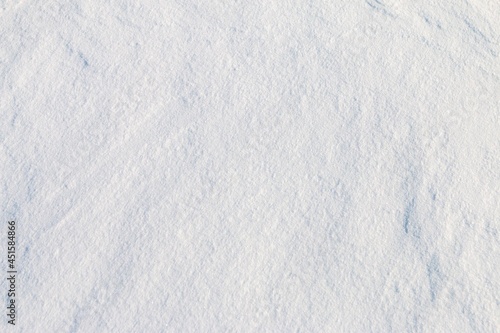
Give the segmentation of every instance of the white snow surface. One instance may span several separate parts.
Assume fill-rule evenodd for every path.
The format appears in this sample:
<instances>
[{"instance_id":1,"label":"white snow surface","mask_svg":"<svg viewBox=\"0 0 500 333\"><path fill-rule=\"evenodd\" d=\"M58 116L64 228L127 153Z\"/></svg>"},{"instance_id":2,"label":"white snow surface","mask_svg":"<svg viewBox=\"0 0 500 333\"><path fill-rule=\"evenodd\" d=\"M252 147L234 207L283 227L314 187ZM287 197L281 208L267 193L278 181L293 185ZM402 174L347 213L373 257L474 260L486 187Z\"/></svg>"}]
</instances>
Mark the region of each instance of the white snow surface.
<instances>
[{"instance_id":1,"label":"white snow surface","mask_svg":"<svg viewBox=\"0 0 500 333\"><path fill-rule=\"evenodd\" d=\"M6 300L7 220L17 221L18 315L16 326L7 325L7 315L1 315L1 332L500 332L500 3L496 0L259 0L72 0L1 0L0 5L0 202L2 206L2 265L0 291Z\"/></svg>"}]
</instances>

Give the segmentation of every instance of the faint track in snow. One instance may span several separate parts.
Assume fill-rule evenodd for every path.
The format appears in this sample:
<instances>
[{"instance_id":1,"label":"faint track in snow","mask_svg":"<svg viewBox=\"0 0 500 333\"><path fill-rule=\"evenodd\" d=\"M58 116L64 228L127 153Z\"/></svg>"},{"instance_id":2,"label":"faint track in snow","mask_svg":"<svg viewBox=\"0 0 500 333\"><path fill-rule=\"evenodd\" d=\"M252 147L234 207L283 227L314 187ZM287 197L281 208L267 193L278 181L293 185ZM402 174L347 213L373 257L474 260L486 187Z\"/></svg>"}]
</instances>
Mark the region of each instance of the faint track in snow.
<instances>
[{"instance_id":1,"label":"faint track in snow","mask_svg":"<svg viewBox=\"0 0 500 333\"><path fill-rule=\"evenodd\" d=\"M122 179L116 179L116 177L106 177L106 167L112 165L114 161L122 160L128 161L125 166L135 161L133 155L139 155L148 144L150 137L136 134L147 132L151 133L158 124L159 115L166 109L163 107L158 107L157 111L151 112L148 116L143 118L133 127L127 130L123 139L116 142L106 149L101 148L98 153L92 156L91 161L79 167L78 171L70 173L63 181L67 188L65 196L70 198L77 197L84 199L78 199L78 205L72 202L65 201L59 212L57 217L46 216L40 220L51 221L43 228L45 232L55 228L59 228L65 224L75 212L79 211L88 201L93 199L99 192L108 193L106 189L115 185L116 181L122 181ZM190 122L183 124L178 128L172 127L173 131L168 135L167 140L169 145L173 144L176 138L190 126ZM92 179L104 172L106 184L100 183L104 187L88 186L84 184L90 184ZM53 191L53 195L47 198L46 203L53 206L55 201L59 201L61 193ZM61 187L56 184L52 184L52 188ZM137 119L134 118L130 123Z\"/></svg>"},{"instance_id":2,"label":"faint track in snow","mask_svg":"<svg viewBox=\"0 0 500 333\"><path fill-rule=\"evenodd\" d=\"M392 18L396 18L396 15L389 11L386 6L382 1L378 0L365 0L365 3L374 10L384 15L388 16Z\"/></svg>"}]
</instances>

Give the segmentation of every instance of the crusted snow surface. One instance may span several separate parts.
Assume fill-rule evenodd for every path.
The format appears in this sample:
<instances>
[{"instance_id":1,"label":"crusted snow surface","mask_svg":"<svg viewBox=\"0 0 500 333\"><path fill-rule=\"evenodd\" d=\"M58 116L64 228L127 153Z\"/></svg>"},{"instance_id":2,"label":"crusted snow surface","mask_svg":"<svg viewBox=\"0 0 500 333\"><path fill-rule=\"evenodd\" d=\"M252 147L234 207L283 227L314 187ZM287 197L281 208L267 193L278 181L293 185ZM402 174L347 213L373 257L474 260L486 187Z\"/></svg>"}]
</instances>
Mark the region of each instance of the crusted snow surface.
<instances>
[{"instance_id":1,"label":"crusted snow surface","mask_svg":"<svg viewBox=\"0 0 500 333\"><path fill-rule=\"evenodd\" d=\"M141 0L1 0L0 5L0 201L2 208L2 272L6 272L7 220L17 221L18 315L16 326L8 325L5 314L0 326L4 332L500 332L500 6L497 0L467 0L432 1L416 0L260 0ZM0 292L6 295L8 281L1 279Z\"/></svg>"}]
</instances>

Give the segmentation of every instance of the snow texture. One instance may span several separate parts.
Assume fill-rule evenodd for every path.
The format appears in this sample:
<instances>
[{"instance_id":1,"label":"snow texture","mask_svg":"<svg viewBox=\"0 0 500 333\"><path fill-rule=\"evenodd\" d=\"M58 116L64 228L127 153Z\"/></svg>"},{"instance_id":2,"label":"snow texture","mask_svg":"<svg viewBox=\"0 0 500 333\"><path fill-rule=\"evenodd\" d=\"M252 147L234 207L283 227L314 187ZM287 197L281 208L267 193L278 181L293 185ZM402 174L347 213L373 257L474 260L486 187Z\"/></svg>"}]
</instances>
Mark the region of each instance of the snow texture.
<instances>
[{"instance_id":1,"label":"snow texture","mask_svg":"<svg viewBox=\"0 0 500 333\"><path fill-rule=\"evenodd\" d=\"M72 0L0 0L0 146L2 225L2 277L6 271L6 221L15 220L18 225L18 320L16 326L8 325L4 314L0 328L4 332L500 332L500 6L498 0L248 0ZM6 300L7 280L1 278L0 291Z\"/></svg>"}]
</instances>

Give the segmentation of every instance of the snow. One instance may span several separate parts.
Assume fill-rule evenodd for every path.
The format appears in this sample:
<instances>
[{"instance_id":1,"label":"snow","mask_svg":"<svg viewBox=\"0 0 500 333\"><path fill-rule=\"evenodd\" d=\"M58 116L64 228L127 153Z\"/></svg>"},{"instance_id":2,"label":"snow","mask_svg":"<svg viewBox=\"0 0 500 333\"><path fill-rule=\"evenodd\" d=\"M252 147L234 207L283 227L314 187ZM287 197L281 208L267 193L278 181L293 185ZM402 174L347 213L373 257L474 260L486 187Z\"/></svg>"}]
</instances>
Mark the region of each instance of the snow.
<instances>
[{"instance_id":1,"label":"snow","mask_svg":"<svg viewBox=\"0 0 500 333\"><path fill-rule=\"evenodd\" d=\"M16 220L18 237L18 319L13 327L5 315L0 330L7 332L500 332L500 5L494 0L362 0L350 1L108 0L104 1L4 0L0 2L0 198L4 221ZM2 270L6 272L7 227L2 230ZM0 291L6 298L7 280L1 279Z\"/></svg>"}]
</instances>

